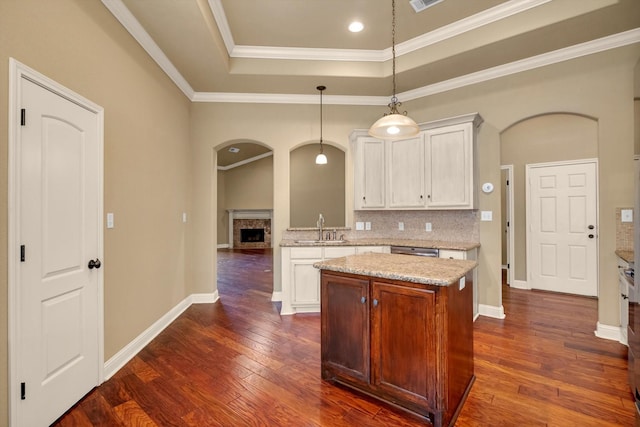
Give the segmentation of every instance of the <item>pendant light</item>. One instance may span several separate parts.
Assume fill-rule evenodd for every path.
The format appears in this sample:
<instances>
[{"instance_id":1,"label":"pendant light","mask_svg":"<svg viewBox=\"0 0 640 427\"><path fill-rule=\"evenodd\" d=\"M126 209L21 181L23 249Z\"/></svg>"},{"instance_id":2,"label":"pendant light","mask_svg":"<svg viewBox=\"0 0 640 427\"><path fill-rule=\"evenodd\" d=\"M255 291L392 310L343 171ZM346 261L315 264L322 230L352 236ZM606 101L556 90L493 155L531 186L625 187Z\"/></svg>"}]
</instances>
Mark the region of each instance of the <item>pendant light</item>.
<instances>
[{"instance_id":1,"label":"pendant light","mask_svg":"<svg viewBox=\"0 0 640 427\"><path fill-rule=\"evenodd\" d=\"M327 158L323 151L322 122L323 124L322 117L322 97L323 91L327 88L321 85L316 87L320 92L320 153L316 156L315 163L321 165L327 164Z\"/></svg>"},{"instance_id":2,"label":"pendant light","mask_svg":"<svg viewBox=\"0 0 640 427\"><path fill-rule=\"evenodd\" d=\"M399 113L398 108L403 104L398 101L396 94L396 63L395 40L395 25L396 19L395 4L395 0L392 0L392 71L393 95L389 104L390 111L374 123L368 131L369 135L380 139L395 140L406 139L418 135L419 131L419 127L411 118L407 116L407 112Z\"/></svg>"}]
</instances>

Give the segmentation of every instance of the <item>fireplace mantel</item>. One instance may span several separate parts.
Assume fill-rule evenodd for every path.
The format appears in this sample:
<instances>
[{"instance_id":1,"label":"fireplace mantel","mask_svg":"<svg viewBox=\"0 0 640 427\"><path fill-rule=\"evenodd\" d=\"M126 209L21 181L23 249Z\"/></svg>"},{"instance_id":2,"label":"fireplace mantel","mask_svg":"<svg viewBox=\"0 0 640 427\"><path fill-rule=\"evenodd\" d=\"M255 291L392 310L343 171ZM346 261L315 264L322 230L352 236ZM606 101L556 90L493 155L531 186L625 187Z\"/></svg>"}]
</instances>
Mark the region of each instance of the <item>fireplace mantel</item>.
<instances>
[{"instance_id":1,"label":"fireplace mantel","mask_svg":"<svg viewBox=\"0 0 640 427\"><path fill-rule=\"evenodd\" d=\"M271 223L273 211L272 209L228 209L229 226L228 230L229 236L229 248L233 248L234 242L234 220L237 219L256 220L259 219L267 220Z\"/></svg>"}]
</instances>

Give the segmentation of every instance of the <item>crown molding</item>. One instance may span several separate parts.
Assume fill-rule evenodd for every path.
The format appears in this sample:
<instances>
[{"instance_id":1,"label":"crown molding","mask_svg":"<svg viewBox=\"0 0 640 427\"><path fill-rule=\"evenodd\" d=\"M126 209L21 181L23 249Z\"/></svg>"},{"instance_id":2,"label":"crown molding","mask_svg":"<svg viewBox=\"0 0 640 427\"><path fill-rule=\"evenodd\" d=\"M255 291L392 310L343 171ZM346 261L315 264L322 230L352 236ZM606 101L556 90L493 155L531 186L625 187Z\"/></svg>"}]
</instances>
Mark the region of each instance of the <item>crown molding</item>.
<instances>
[{"instance_id":1,"label":"crown molding","mask_svg":"<svg viewBox=\"0 0 640 427\"><path fill-rule=\"evenodd\" d=\"M230 57L237 58L264 59L311 60L340 61L381 62L392 60L392 52L390 47L380 50L305 48L235 45L233 38L222 4L220 0L208 0L210 7L219 29ZM479 13L396 45L396 54L400 56L443 41L523 12L550 2L553 0L512 0Z\"/></svg>"},{"instance_id":2,"label":"crown molding","mask_svg":"<svg viewBox=\"0 0 640 427\"><path fill-rule=\"evenodd\" d=\"M419 88L399 94L398 97L404 100L413 100L435 94L519 73L594 54L640 42L640 28L631 30L565 48L495 67Z\"/></svg>"},{"instance_id":3,"label":"crown molding","mask_svg":"<svg viewBox=\"0 0 640 427\"><path fill-rule=\"evenodd\" d=\"M196 93L187 81L176 68L164 53L129 10L121 0L101 0L104 5L152 58L184 94L191 100Z\"/></svg>"},{"instance_id":4,"label":"crown molding","mask_svg":"<svg viewBox=\"0 0 640 427\"><path fill-rule=\"evenodd\" d=\"M228 53L233 52L235 48L235 43L222 5L221 0L207 0L212 13L215 20L224 43Z\"/></svg>"},{"instance_id":5,"label":"crown molding","mask_svg":"<svg viewBox=\"0 0 640 427\"><path fill-rule=\"evenodd\" d=\"M398 94L397 98L408 101L511 75L589 55L621 47L640 42L640 27L625 32L605 37L514 62L491 68ZM237 103L312 104L317 103L317 96L311 95L263 94L197 92L191 100L195 102ZM389 104L389 97L345 96L334 96L323 97L324 104L341 105L362 105L377 106Z\"/></svg>"},{"instance_id":6,"label":"crown molding","mask_svg":"<svg viewBox=\"0 0 640 427\"><path fill-rule=\"evenodd\" d=\"M288 94L243 93L209 92L196 92L194 96L191 100L195 102L222 103L248 103L271 104L316 104L318 101L318 95ZM387 105L391 97L375 96L359 96L337 95L323 95L323 103L329 105Z\"/></svg>"}]
</instances>

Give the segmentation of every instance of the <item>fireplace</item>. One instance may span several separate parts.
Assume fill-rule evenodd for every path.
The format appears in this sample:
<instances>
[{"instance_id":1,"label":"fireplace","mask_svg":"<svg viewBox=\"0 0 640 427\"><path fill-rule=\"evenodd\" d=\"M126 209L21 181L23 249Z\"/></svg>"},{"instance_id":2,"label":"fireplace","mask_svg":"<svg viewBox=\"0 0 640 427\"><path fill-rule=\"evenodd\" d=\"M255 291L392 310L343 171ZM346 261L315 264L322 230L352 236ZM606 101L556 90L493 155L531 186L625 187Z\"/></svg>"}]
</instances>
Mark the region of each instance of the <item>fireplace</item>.
<instances>
[{"instance_id":1,"label":"fireplace","mask_svg":"<svg viewBox=\"0 0 640 427\"><path fill-rule=\"evenodd\" d=\"M240 243L257 243L264 242L265 232L264 228L241 228L240 231Z\"/></svg>"},{"instance_id":2,"label":"fireplace","mask_svg":"<svg viewBox=\"0 0 640 427\"><path fill-rule=\"evenodd\" d=\"M271 216L272 210L263 209L265 210L228 210L229 216L229 247L241 249L262 248L271 248Z\"/></svg>"}]
</instances>

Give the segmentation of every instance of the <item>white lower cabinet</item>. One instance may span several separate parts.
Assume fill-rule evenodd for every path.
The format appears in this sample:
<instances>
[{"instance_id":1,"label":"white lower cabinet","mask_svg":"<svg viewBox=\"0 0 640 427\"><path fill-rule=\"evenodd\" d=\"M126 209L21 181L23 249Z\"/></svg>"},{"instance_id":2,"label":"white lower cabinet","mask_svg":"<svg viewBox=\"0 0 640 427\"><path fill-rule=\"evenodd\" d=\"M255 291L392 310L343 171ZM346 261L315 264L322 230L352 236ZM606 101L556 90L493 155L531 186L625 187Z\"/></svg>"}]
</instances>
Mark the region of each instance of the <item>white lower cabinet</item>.
<instances>
[{"instance_id":1,"label":"white lower cabinet","mask_svg":"<svg viewBox=\"0 0 640 427\"><path fill-rule=\"evenodd\" d=\"M439 258L453 259L468 260L477 260L477 248L476 248L465 251L463 250L447 250L439 249ZM478 280L477 267L473 271L473 312L474 322L478 315L479 302L478 297Z\"/></svg>"},{"instance_id":2,"label":"white lower cabinet","mask_svg":"<svg viewBox=\"0 0 640 427\"><path fill-rule=\"evenodd\" d=\"M390 246L327 246L325 247L282 247L282 302L281 315L288 315L300 313L320 312L320 271L312 266L315 262L362 253L372 252L385 253L390 253Z\"/></svg>"}]
</instances>

